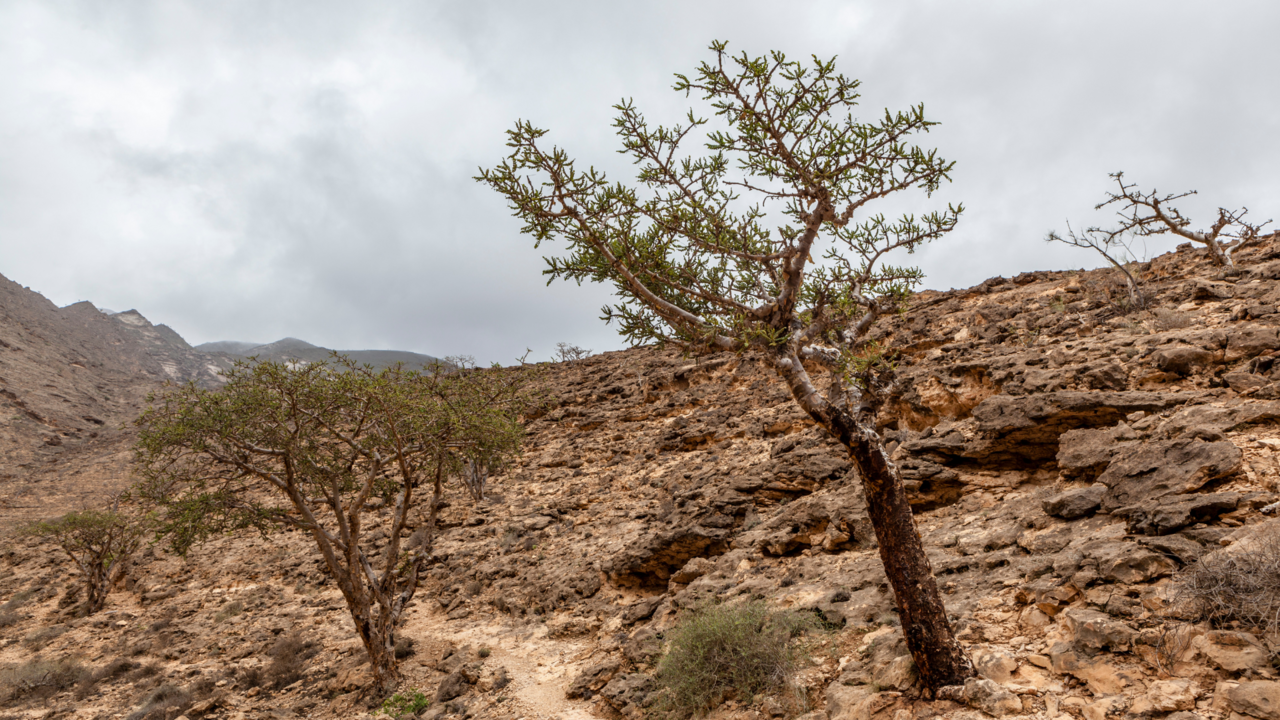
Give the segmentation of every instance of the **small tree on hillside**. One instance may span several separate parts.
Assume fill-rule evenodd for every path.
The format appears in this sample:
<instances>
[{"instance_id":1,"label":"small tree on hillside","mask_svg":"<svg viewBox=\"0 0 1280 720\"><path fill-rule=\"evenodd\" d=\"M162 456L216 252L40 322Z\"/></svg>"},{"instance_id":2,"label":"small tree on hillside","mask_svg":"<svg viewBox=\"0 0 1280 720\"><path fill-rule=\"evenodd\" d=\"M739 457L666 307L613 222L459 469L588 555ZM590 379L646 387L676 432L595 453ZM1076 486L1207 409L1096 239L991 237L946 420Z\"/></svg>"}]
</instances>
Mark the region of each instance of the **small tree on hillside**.
<instances>
[{"instance_id":1,"label":"small tree on hillside","mask_svg":"<svg viewBox=\"0 0 1280 720\"><path fill-rule=\"evenodd\" d=\"M558 342L556 346L556 351L553 359L560 362L569 362L586 358L591 356L592 351L566 342Z\"/></svg>"},{"instance_id":2,"label":"small tree on hillside","mask_svg":"<svg viewBox=\"0 0 1280 720\"><path fill-rule=\"evenodd\" d=\"M950 626L899 475L876 428L876 413L899 388L893 371L869 333L877 319L900 308L922 277L920 270L885 264L889 252L909 251L952 230L962 208L897 219L861 215L873 201L913 187L931 193L948 177L953 165L906 139L933 126L920 106L864 124L851 117L859 83L836 73L833 61L794 62L775 52L766 57L728 56L725 43L713 43L714 62L702 64L693 79L677 74L676 90L708 100L721 128L706 133L706 154L681 155L681 144L709 123L691 112L681 125L651 127L630 102L621 102L615 123L625 153L639 166L638 188L610 182L596 169L579 170L563 150L540 143L545 132L522 120L508 134L509 158L478 177L503 195L537 243L557 238L567 241L568 253L546 259L551 277L613 283L621 302L603 311L633 343L671 342L693 351L760 352L780 374L804 412L846 446L863 483L884 566L897 601L906 640L924 682L932 689L963 682L974 670ZM822 241L829 243L818 264L813 257ZM809 372L825 374L824 384Z\"/></svg>"},{"instance_id":3,"label":"small tree on hillside","mask_svg":"<svg viewBox=\"0 0 1280 720\"><path fill-rule=\"evenodd\" d=\"M1068 223L1068 233L1065 237L1051 230L1046 237L1046 242L1057 242L1084 249L1091 249L1098 253L1114 267L1121 272L1126 282L1130 309L1140 309L1146 307L1146 300L1141 290L1137 279L1131 270L1129 257L1133 255L1126 239L1129 230L1106 230L1096 227L1088 227L1078 234Z\"/></svg>"},{"instance_id":4,"label":"small tree on hillside","mask_svg":"<svg viewBox=\"0 0 1280 720\"><path fill-rule=\"evenodd\" d=\"M1118 204L1117 214L1121 219L1121 224L1115 229L1103 231L1107 237L1117 238L1129 232L1140 237L1169 233L1206 246L1215 264L1229 268L1234 267L1233 252L1275 234L1262 235L1261 231L1271 220L1256 225L1246 221L1247 207L1236 210L1219 209L1218 218L1208 230L1189 230L1191 222L1170 203L1197 193L1193 190L1177 194L1160 195L1154 190L1148 193L1138 190L1136 184L1125 184L1122 171L1110 174L1117 184L1119 190L1107 193L1107 200L1097 205L1095 210Z\"/></svg>"},{"instance_id":5,"label":"small tree on hillside","mask_svg":"<svg viewBox=\"0 0 1280 720\"><path fill-rule=\"evenodd\" d=\"M97 510L91 509L69 513L57 519L33 523L21 529L26 534L52 539L73 561L83 575L86 591L85 614L91 615L102 609L113 585L120 580L127 568L131 557L141 544L148 529L147 517L128 508L122 508L118 497L108 509Z\"/></svg>"},{"instance_id":6,"label":"small tree on hillside","mask_svg":"<svg viewBox=\"0 0 1280 720\"><path fill-rule=\"evenodd\" d=\"M523 431L516 419L526 404L525 369L480 371L457 359L455 372L419 373L395 367L376 373L340 357L335 364L317 363L291 368L275 361L234 367L221 390L209 391L189 385L155 399L139 420L137 463L143 478L138 491L161 506L161 528L179 553L216 533L242 527L293 527L310 534L345 599L357 631L369 655L376 684L386 692L396 683L395 631L430 555L445 480L462 474L468 464L497 468L518 448Z\"/></svg>"}]
</instances>

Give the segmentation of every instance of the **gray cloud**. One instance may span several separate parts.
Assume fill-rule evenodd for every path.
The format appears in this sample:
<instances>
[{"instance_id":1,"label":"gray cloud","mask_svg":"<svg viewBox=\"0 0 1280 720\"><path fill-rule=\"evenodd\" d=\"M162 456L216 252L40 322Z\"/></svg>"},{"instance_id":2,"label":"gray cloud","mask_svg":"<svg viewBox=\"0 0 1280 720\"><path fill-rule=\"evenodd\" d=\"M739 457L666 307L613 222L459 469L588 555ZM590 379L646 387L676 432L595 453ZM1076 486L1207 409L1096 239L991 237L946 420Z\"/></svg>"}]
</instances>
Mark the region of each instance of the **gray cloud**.
<instances>
[{"instance_id":1,"label":"gray cloud","mask_svg":"<svg viewBox=\"0 0 1280 720\"><path fill-rule=\"evenodd\" d=\"M532 119L581 160L623 179L630 168L615 152L611 105L628 96L656 123L678 120L690 102L670 90L671 74L693 70L712 38L727 38L739 50L840 56L839 69L863 80L865 118L921 101L942 126L923 139L957 162L955 181L926 206L963 200L967 213L953 236L914 255L933 287L964 286L1030 269L1097 266L1096 258L1040 241L1050 228L1108 221L1092 208L1107 187L1106 172L1121 169L1145 187L1201 190L1183 209L1207 224L1217 205L1248 205L1261 220L1276 212L1275 142L1280 116L1273 92L1280 53L1272 37L1280 11L1262 3L1082 3L810 2L779 11L777 3L409 3L377 5L332 2L54 3L0 1L0 272L64 304L84 299L115 309L134 307L197 342L218 339L274 340L286 334L341 348L389 347L507 362L529 346L541 358L561 339L599 350L620 347L617 336L597 319L607 288L543 285L542 261L500 199L471 180L479 165L493 165L505 152L503 132L518 118Z\"/></svg>"}]
</instances>

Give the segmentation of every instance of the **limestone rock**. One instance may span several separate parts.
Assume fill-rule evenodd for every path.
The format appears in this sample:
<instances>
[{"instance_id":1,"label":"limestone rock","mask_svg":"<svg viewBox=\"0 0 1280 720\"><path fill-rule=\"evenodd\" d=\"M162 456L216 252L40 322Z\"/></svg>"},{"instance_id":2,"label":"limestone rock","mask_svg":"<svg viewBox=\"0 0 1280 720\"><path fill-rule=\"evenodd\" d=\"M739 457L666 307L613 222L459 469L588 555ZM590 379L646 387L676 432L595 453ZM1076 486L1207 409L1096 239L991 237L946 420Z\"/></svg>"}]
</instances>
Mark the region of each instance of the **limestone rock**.
<instances>
[{"instance_id":1,"label":"limestone rock","mask_svg":"<svg viewBox=\"0 0 1280 720\"><path fill-rule=\"evenodd\" d=\"M995 717L1002 717L1007 715L1018 714L1022 713L1022 703L1016 696L994 681L984 678L970 678L965 681L962 697L967 704L988 714Z\"/></svg>"},{"instance_id":2,"label":"limestone rock","mask_svg":"<svg viewBox=\"0 0 1280 720\"><path fill-rule=\"evenodd\" d=\"M1122 422L1114 427L1106 428L1085 428L1070 430L1062 434L1059 440L1059 448L1056 459L1058 466L1064 477L1071 479L1093 480L1105 469L1115 455L1138 438L1137 432Z\"/></svg>"},{"instance_id":3,"label":"limestone rock","mask_svg":"<svg viewBox=\"0 0 1280 720\"><path fill-rule=\"evenodd\" d=\"M681 569L671 575L670 581L674 583L686 584L714 570L715 563L703 557L694 557L689 560Z\"/></svg>"},{"instance_id":4,"label":"limestone rock","mask_svg":"<svg viewBox=\"0 0 1280 720\"><path fill-rule=\"evenodd\" d=\"M1131 627L1103 612L1084 608L1069 608L1062 613L1061 620L1068 639L1077 646L1095 650L1128 651L1137 634Z\"/></svg>"},{"instance_id":5,"label":"limestone rock","mask_svg":"<svg viewBox=\"0 0 1280 720\"><path fill-rule=\"evenodd\" d=\"M1178 346L1180 347L1165 348L1158 350L1151 355L1153 365L1159 370L1178 375L1186 375L1214 363L1218 356L1204 349L1194 347Z\"/></svg>"},{"instance_id":6,"label":"limestone rock","mask_svg":"<svg viewBox=\"0 0 1280 720\"><path fill-rule=\"evenodd\" d=\"M1262 720L1280 720L1280 682L1270 681L1246 681L1226 691L1227 701L1231 710Z\"/></svg>"},{"instance_id":7,"label":"limestone rock","mask_svg":"<svg viewBox=\"0 0 1280 720\"><path fill-rule=\"evenodd\" d=\"M586 669L573 680L565 692L566 699L589 699L609 682L620 667L620 662L615 659L609 659Z\"/></svg>"},{"instance_id":8,"label":"limestone rock","mask_svg":"<svg viewBox=\"0 0 1280 720\"><path fill-rule=\"evenodd\" d=\"M1193 492L1209 482L1237 473L1241 469L1242 455L1241 450L1229 441L1207 442L1196 438L1181 437L1170 440L1148 442L1137 445L1115 458L1098 479L1109 488L1102 501L1102 510L1109 512L1125 507L1146 506L1153 501L1166 495Z\"/></svg>"},{"instance_id":9,"label":"limestone rock","mask_svg":"<svg viewBox=\"0 0 1280 720\"><path fill-rule=\"evenodd\" d=\"M1018 666L1017 661L1008 653L999 649L986 649L974 653L974 663L979 674L983 677L998 683L1008 682L1012 677Z\"/></svg>"},{"instance_id":10,"label":"limestone rock","mask_svg":"<svg viewBox=\"0 0 1280 720\"><path fill-rule=\"evenodd\" d=\"M1167 534L1196 523L1209 522L1222 514L1237 509L1241 495L1233 492L1170 495L1130 508L1119 509L1112 514L1128 516L1129 522L1129 531L1136 534L1159 535Z\"/></svg>"},{"instance_id":11,"label":"limestone rock","mask_svg":"<svg viewBox=\"0 0 1280 720\"><path fill-rule=\"evenodd\" d=\"M1100 484L1096 484L1089 487L1070 489L1045 501L1042 506L1046 514L1065 519L1074 519L1090 515L1100 507L1103 495L1107 492L1107 486Z\"/></svg>"},{"instance_id":12,"label":"limestone rock","mask_svg":"<svg viewBox=\"0 0 1280 720\"><path fill-rule=\"evenodd\" d=\"M1192 642L1193 649L1201 654L1214 666L1229 672L1241 672L1247 670L1258 670L1270 665L1270 656L1259 640L1249 633L1215 630L1196 637Z\"/></svg>"}]
</instances>

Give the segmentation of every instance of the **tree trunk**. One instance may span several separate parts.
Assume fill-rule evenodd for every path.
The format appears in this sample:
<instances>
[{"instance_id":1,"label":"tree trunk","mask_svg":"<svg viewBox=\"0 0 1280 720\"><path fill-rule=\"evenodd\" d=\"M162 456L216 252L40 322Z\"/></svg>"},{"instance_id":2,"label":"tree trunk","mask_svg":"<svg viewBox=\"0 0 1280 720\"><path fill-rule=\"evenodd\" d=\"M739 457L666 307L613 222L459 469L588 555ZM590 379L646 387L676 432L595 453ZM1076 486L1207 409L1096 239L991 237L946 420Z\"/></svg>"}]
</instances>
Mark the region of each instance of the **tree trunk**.
<instances>
[{"instance_id":1,"label":"tree trunk","mask_svg":"<svg viewBox=\"0 0 1280 720\"><path fill-rule=\"evenodd\" d=\"M883 566L895 597L906 643L924 685L934 692L943 687L962 684L975 673L972 663L953 633L921 539L915 527L913 516L898 470L888 457L881 438L872 426L829 402L814 387L797 356L780 355L774 359L774 365L803 410L846 447L862 482L870 519L878 541Z\"/></svg>"},{"instance_id":2,"label":"tree trunk","mask_svg":"<svg viewBox=\"0 0 1280 720\"><path fill-rule=\"evenodd\" d=\"M101 561L89 565L89 571L86 578L87 585L86 614L91 615L95 614L103 608L110 589L108 574Z\"/></svg>"},{"instance_id":3,"label":"tree trunk","mask_svg":"<svg viewBox=\"0 0 1280 720\"><path fill-rule=\"evenodd\" d=\"M962 684L975 674L971 661L955 637L920 537L915 527L912 512L899 474L886 455L881 439L872 431L854 428L854 432L839 438L847 447L862 482L871 522L879 544L880 555L890 585L893 589L907 646L925 686L934 691L946 686Z\"/></svg>"},{"instance_id":4,"label":"tree trunk","mask_svg":"<svg viewBox=\"0 0 1280 720\"><path fill-rule=\"evenodd\" d=\"M391 692L399 681L398 662L395 656L394 643L394 627L385 627L386 623L381 622L381 616L372 618L368 608L362 613L352 612L354 623L368 655L374 682L377 689L384 694Z\"/></svg>"}]
</instances>

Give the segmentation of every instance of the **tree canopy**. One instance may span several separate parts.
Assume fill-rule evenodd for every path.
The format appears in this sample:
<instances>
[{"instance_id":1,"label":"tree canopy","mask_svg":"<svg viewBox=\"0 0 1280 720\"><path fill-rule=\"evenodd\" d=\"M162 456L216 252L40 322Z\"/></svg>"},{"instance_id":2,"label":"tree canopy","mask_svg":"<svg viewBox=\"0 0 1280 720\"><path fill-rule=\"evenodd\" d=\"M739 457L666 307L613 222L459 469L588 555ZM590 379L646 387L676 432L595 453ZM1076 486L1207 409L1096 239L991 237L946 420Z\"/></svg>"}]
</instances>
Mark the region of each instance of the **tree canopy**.
<instances>
[{"instance_id":1,"label":"tree canopy","mask_svg":"<svg viewBox=\"0 0 1280 720\"><path fill-rule=\"evenodd\" d=\"M633 344L670 341L693 352L760 352L780 375L803 410L847 447L860 475L910 650L925 682L931 689L963 681L974 672L950 627L899 476L877 431L876 414L900 387L890 362L868 334L878 317L899 309L922 278L920 269L890 264L896 252L909 252L952 231L963 208L956 206L890 219L870 212L876 202L909 189L930 195L949 179L954 165L910 140L937 124L925 118L923 104L864 123L854 118L859 82L836 72L834 60L794 61L777 51L760 57L728 54L726 42L712 43L713 58L691 76L677 75L674 90L699 98L711 111L706 117L690 110L681 123L651 126L629 99L618 103L615 125L624 153L637 168L635 185L613 182L593 166L582 170L563 148L545 144L546 131L523 119L507 132L509 155L476 178L502 194L535 242L564 241L565 252L545 257L549 278L609 283L620 300L602 311ZM811 371L826 373L825 390L814 382Z\"/></svg>"},{"instance_id":2,"label":"tree canopy","mask_svg":"<svg viewBox=\"0 0 1280 720\"><path fill-rule=\"evenodd\" d=\"M428 561L444 482L480 469L498 469L518 449L523 432L518 415L528 406L527 368L479 370L464 360L455 360L455 370L417 373L397 366L378 372L337 356L334 362L296 366L274 362L236 365L222 390L211 391L188 385L157 397L138 421L141 431L136 452L140 475L139 494L158 503L161 530L181 553L214 534L237 528L289 526L309 532L343 594L371 658L378 683L386 688L395 680L394 631Z\"/></svg>"}]
</instances>

